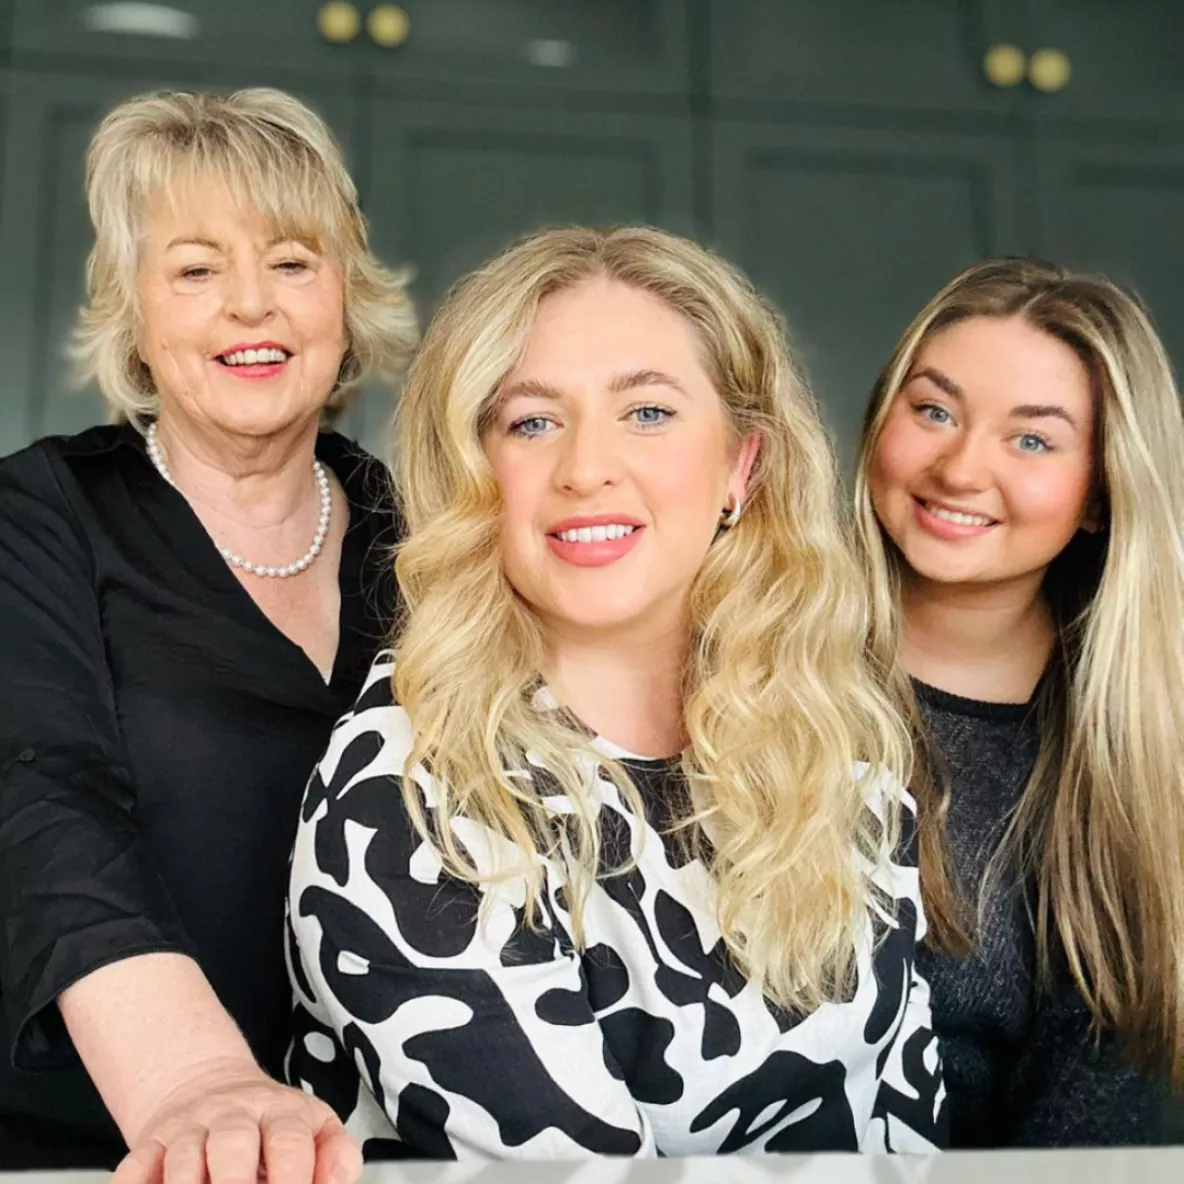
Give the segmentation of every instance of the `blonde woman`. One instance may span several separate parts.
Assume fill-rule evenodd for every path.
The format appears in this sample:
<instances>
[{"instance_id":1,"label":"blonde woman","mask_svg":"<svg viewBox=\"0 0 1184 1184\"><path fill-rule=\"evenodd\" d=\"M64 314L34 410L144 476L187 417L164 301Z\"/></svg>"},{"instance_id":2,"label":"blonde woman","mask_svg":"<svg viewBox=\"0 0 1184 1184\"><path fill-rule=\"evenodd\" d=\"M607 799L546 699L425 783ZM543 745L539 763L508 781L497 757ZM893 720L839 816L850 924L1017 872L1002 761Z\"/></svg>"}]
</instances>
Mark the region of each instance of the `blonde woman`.
<instances>
[{"instance_id":1,"label":"blonde woman","mask_svg":"<svg viewBox=\"0 0 1184 1184\"><path fill-rule=\"evenodd\" d=\"M908 809L898 821L908 750L900 724L863 664L865 598L839 520L832 453L774 315L738 273L695 244L651 229L564 229L526 239L464 281L436 314L398 415L399 488L411 531L395 566L407 609L392 651L378 657L357 707L341 721L306 795L291 874L292 973L302 1017L289 1078L331 1103L373 1148L416 1156L559 1157L871 1148L930 1149L941 1140L942 1092L925 985L913 971L913 948L922 931Z\"/></svg>"},{"instance_id":2,"label":"blonde woman","mask_svg":"<svg viewBox=\"0 0 1184 1184\"><path fill-rule=\"evenodd\" d=\"M114 110L97 130L88 155L88 194L95 235L78 351L86 374L98 380L116 424L38 443L0 462L0 976L4 1057L0 1063L0 1159L4 1167L113 1166L132 1149L116 1179L129 1184L164 1174L177 1184L254 1179L262 1163L272 1184L356 1176L359 1154L328 1107L273 1081L290 1038L290 1003L281 943L286 867L301 791L336 718L357 696L394 601L384 547L395 535L386 471L325 423L363 378L395 373L413 345L413 318L403 283L370 255L353 185L325 124L292 97L270 90L221 95L171 93L135 99Z\"/></svg>"},{"instance_id":3,"label":"blonde woman","mask_svg":"<svg viewBox=\"0 0 1184 1184\"><path fill-rule=\"evenodd\" d=\"M931 925L930 947L919 958L933 986L935 1024L943 1044L956 1147L1155 1142L1157 1101L1148 1074L1184 1077L1184 787L1179 766L1184 719L1184 426L1169 363L1145 312L1131 296L1106 280L1023 259L997 259L971 266L942 290L910 326L884 372L868 412L858 475L858 511L873 583L879 660L896 666L899 692L918 729L922 882Z\"/></svg>"}]
</instances>

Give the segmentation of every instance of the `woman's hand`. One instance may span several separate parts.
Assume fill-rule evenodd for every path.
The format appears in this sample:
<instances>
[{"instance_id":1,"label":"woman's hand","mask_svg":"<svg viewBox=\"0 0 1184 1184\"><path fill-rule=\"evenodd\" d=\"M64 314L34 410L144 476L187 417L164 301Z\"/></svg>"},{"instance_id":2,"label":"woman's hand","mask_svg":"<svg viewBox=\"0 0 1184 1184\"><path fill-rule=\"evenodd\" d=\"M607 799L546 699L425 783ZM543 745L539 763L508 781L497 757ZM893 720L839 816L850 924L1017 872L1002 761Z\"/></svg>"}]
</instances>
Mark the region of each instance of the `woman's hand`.
<instances>
[{"instance_id":1,"label":"woman's hand","mask_svg":"<svg viewBox=\"0 0 1184 1184\"><path fill-rule=\"evenodd\" d=\"M329 1106L300 1091L276 1083L253 1064L237 1061L213 1064L165 1098L144 1127L112 1178L112 1184L229 1184L253 1184L263 1175L270 1184L355 1184L363 1170L360 1150Z\"/></svg>"}]
</instances>

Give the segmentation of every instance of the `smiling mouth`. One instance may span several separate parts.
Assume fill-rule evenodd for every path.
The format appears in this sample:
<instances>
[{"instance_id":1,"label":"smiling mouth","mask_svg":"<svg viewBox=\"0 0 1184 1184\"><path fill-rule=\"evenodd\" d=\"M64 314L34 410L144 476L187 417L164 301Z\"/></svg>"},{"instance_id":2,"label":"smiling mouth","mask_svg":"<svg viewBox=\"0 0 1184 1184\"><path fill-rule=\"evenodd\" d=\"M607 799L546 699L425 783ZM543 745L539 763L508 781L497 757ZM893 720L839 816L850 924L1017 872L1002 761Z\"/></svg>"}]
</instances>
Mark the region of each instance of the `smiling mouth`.
<instances>
[{"instance_id":1,"label":"smiling mouth","mask_svg":"<svg viewBox=\"0 0 1184 1184\"><path fill-rule=\"evenodd\" d=\"M638 528L632 525L622 524L609 524L590 527L576 528L555 533L551 536L567 543L599 543L623 538L633 533Z\"/></svg>"},{"instance_id":2,"label":"smiling mouth","mask_svg":"<svg viewBox=\"0 0 1184 1184\"><path fill-rule=\"evenodd\" d=\"M270 347L256 349L237 350L230 353L217 355L216 360L221 364L229 368L244 366L283 364L293 355L288 351L280 348Z\"/></svg>"},{"instance_id":3,"label":"smiling mouth","mask_svg":"<svg viewBox=\"0 0 1184 1184\"><path fill-rule=\"evenodd\" d=\"M962 526L983 527L997 525L999 520L983 515L960 511L918 497L914 498L931 516L953 524Z\"/></svg>"}]
</instances>

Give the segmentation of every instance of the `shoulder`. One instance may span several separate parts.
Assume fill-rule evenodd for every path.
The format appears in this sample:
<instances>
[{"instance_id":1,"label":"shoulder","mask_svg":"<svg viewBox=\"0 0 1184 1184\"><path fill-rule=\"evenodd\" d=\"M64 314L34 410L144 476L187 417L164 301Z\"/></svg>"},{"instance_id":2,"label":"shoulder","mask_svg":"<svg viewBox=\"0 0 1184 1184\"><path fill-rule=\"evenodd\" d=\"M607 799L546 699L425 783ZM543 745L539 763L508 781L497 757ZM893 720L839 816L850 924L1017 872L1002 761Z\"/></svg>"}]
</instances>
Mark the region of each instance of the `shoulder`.
<instances>
[{"instance_id":1,"label":"shoulder","mask_svg":"<svg viewBox=\"0 0 1184 1184\"><path fill-rule=\"evenodd\" d=\"M106 456L116 453L127 441L127 433L135 431L127 425L101 425L72 436L49 436L41 438L23 448L0 459L0 473L7 479L33 478L57 470L69 470L77 463L98 456Z\"/></svg>"},{"instance_id":2,"label":"shoulder","mask_svg":"<svg viewBox=\"0 0 1184 1184\"><path fill-rule=\"evenodd\" d=\"M316 455L336 476L353 507L364 510L389 513L395 503L391 473L385 464L350 438L333 431L323 431L317 436Z\"/></svg>"},{"instance_id":3,"label":"shoulder","mask_svg":"<svg viewBox=\"0 0 1184 1184\"><path fill-rule=\"evenodd\" d=\"M384 649L373 661L354 705L337 721L317 769L317 776L332 798L346 790L360 772L401 777L413 744L413 735L407 714L395 701L393 689L394 661L392 650Z\"/></svg>"},{"instance_id":4,"label":"shoulder","mask_svg":"<svg viewBox=\"0 0 1184 1184\"><path fill-rule=\"evenodd\" d=\"M861 762L854 766L864 791L866 810L895 837L889 850L884 850L877 866L869 869L871 882L890 899L894 900L899 920L900 908L906 904L919 913L921 909L917 807L914 797L898 778L884 768ZM918 931L924 933L924 924L921 920Z\"/></svg>"},{"instance_id":5,"label":"shoulder","mask_svg":"<svg viewBox=\"0 0 1184 1184\"><path fill-rule=\"evenodd\" d=\"M343 490L351 510L351 531L366 541L365 553L369 561L377 561L385 576L390 574L389 553L405 536L402 517L398 509L391 473L386 465L352 440L336 432L320 432L316 445L316 453L319 460L332 470Z\"/></svg>"},{"instance_id":6,"label":"shoulder","mask_svg":"<svg viewBox=\"0 0 1184 1184\"><path fill-rule=\"evenodd\" d=\"M51 436L42 438L20 450L0 459L0 488L7 492L21 492L50 502L70 500L73 496L82 495L85 484L97 473L101 474L124 468L132 459L138 446L142 452L138 434L129 424L98 426L72 436Z\"/></svg>"},{"instance_id":7,"label":"shoulder","mask_svg":"<svg viewBox=\"0 0 1184 1184\"><path fill-rule=\"evenodd\" d=\"M853 775L863 788L866 807L882 822L890 822L895 815L904 827L910 825L915 826L917 814L917 804L912 794L895 775L883 767L860 761L853 766Z\"/></svg>"},{"instance_id":8,"label":"shoulder","mask_svg":"<svg viewBox=\"0 0 1184 1184\"><path fill-rule=\"evenodd\" d=\"M107 491L126 483L128 466L135 463L135 441L140 439L132 427L125 425L97 427L75 436L46 437L0 460L0 519L10 528L18 528L36 549L59 545L87 547L93 531L93 510ZM75 544L66 542L73 536Z\"/></svg>"}]
</instances>

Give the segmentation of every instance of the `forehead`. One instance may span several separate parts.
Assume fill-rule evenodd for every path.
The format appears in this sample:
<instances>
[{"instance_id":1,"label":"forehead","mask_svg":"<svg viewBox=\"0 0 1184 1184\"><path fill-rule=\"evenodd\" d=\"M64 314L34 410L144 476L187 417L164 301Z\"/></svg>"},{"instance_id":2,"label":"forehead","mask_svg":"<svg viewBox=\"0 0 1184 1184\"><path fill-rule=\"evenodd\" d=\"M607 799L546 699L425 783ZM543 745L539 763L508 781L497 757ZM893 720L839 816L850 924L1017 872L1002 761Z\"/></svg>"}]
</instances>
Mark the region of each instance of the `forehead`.
<instances>
[{"instance_id":1,"label":"forehead","mask_svg":"<svg viewBox=\"0 0 1184 1184\"><path fill-rule=\"evenodd\" d=\"M969 401L985 404L1058 403L1071 412L1087 410L1093 403L1092 385L1088 368L1078 353L1065 342L1019 317L979 317L962 320L935 333L919 348L911 371L914 377L927 369L935 370L957 384Z\"/></svg>"},{"instance_id":2,"label":"forehead","mask_svg":"<svg viewBox=\"0 0 1184 1184\"><path fill-rule=\"evenodd\" d=\"M160 248L178 235L220 241L230 234L245 232L258 240L293 239L315 245L328 242L330 235L307 208L308 203L293 195L288 199L254 192L235 178L213 170L186 169L177 170L167 182L156 184L141 203L141 239L150 247Z\"/></svg>"},{"instance_id":3,"label":"forehead","mask_svg":"<svg viewBox=\"0 0 1184 1184\"><path fill-rule=\"evenodd\" d=\"M546 296L540 303L515 374L539 367L578 367L593 371L615 371L624 366L679 371L679 377L707 381L698 334L687 319L651 293L602 276Z\"/></svg>"}]
</instances>

